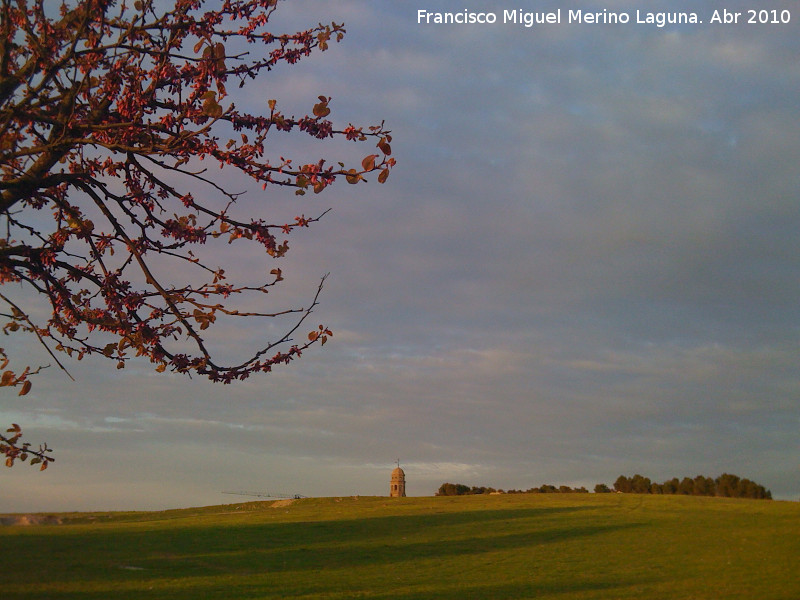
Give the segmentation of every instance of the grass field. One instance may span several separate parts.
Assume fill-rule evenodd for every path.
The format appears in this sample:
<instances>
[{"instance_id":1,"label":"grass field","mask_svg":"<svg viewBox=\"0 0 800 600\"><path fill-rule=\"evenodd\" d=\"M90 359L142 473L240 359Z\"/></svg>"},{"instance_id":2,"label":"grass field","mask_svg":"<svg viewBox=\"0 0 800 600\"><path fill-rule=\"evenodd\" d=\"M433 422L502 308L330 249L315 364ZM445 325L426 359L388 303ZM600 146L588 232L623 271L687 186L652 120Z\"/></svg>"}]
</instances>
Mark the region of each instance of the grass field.
<instances>
[{"instance_id":1,"label":"grass field","mask_svg":"<svg viewBox=\"0 0 800 600\"><path fill-rule=\"evenodd\" d=\"M86 513L58 515L61 525L0 526L0 598L6 599L132 599L163 598L172 600L301 598L306 599L556 599L800 599L800 503L675 496L646 496L607 494L528 494L516 495L387 499L374 497L307 499L287 503L262 502L150 513Z\"/></svg>"}]
</instances>

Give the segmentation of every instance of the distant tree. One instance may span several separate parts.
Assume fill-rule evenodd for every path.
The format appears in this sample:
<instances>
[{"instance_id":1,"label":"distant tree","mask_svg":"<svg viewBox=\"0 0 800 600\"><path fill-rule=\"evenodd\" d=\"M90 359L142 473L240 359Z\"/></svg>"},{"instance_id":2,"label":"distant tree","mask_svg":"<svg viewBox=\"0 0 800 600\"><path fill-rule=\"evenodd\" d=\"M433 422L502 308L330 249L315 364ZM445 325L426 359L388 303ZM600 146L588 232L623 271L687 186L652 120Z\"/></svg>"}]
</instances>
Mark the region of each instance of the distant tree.
<instances>
[{"instance_id":1,"label":"distant tree","mask_svg":"<svg viewBox=\"0 0 800 600\"><path fill-rule=\"evenodd\" d=\"M647 494L651 493L651 483L650 479L639 474L635 474L630 481L630 491L633 493L643 494Z\"/></svg>"},{"instance_id":2,"label":"distant tree","mask_svg":"<svg viewBox=\"0 0 800 600\"><path fill-rule=\"evenodd\" d=\"M204 243L253 244L270 260L285 256L289 248L286 236L319 220L322 214L270 221L263 214L240 215L235 208L242 184L224 184L210 169L215 166L268 188L320 193L338 181L359 184L372 172L382 184L393 166L390 132L382 125L337 127L329 120L332 98L322 95L309 103L309 114L298 117L287 115L275 99L265 99L257 114L246 113L230 101L228 85L243 86L281 63L289 65L345 36L344 26L334 23L291 34L273 34L266 30L278 0L204 1L0 0L0 284L13 284L46 299L50 314L44 316L10 294L0 294L6 307L4 333L26 332L34 336L62 369L58 352L79 359L91 354L106 358L122 369L134 356L149 360L155 370L198 374L226 384L295 360L311 345L325 343L332 333L324 324L300 334L318 301L323 279L303 307L266 309L250 302L234 305L233 298L254 295L261 298L284 279L281 268L266 266L257 281L230 282L225 268L215 263L222 253L200 253ZM301 165L281 155L276 136L291 132L319 140L334 138L356 142L374 141L376 147L353 167L321 158ZM226 365L212 348L214 325L236 319L275 320L282 332ZM44 469L52 458L21 443L16 426L0 438L7 465L32 455ZM28 394L35 369L9 369L4 359L2 384Z\"/></svg>"},{"instance_id":3,"label":"distant tree","mask_svg":"<svg viewBox=\"0 0 800 600\"><path fill-rule=\"evenodd\" d=\"M744 478L739 481L737 488L737 497L755 499L771 499L771 493L762 486L748 479Z\"/></svg>"},{"instance_id":4,"label":"distant tree","mask_svg":"<svg viewBox=\"0 0 800 600\"><path fill-rule=\"evenodd\" d=\"M716 495L723 497L737 497L739 492L739 486L740 478L732 474L724 473L715 479L716 486Z\"/></svg>"},{"instance_id":5,"label":"distant tree","mask_svg":"<svg viewBox=\"0 0 800 600\"><path fill-rule=\"evenodd\" d=\"M594 489L594 493L610 493L612 490L604 483L599 483L595 485Z\"/></svg>"},{"instance_id":6,"label":"distant tree","mask_svg":"<svg viewBox=\"0 0 800 600\"><path fill-rule=\"evenodd\" d=\"M615 482L613 487L616 492L627 493L631 493L632 489L632 484L630 479L624 475L620 475Z\"/></svg>"},{"instance_id":7,"label":"distant tree","mask_svg":"<svg viewBox=\"0 0 800 600\"><path fill-rule=\"evenodd\" d=\"M712 478L699 475L693 479L693 494L700 496L715 496L716 486L715 482Z\"/></svg>"},{"instance_id":8,"label":"distant tree","mask_svg":"<svg viewBox=\"0 0 800 600\"><path fill-rule=\"evenodd\" d=\"M471 493L471 487L461 484L445 483L440 486L440 487L436 494L438 496L450 496L467 495Z\"/></svg>"},{"instance_id":9,"label":"distant tree","mask_svg":"<svg viewBox=\"0 0 800 600\"><path fill-rule=\"evenodd\" d=\"M664 494L678 494L678 489L680 485L680 480L677 478L673 478L664 482L662 485L662 490Z\"/></svg>"},{"instance_id":10,"label":"distant tree","mask_svg":"<svg viewBox=\"0 0 800 600\"><path fill-rule=\"evenodd\" d=\"M694 480L689 477L684 477L680 482L677 493L684 495L692 495L694 492Z\"/></svg>"}]
</instances>

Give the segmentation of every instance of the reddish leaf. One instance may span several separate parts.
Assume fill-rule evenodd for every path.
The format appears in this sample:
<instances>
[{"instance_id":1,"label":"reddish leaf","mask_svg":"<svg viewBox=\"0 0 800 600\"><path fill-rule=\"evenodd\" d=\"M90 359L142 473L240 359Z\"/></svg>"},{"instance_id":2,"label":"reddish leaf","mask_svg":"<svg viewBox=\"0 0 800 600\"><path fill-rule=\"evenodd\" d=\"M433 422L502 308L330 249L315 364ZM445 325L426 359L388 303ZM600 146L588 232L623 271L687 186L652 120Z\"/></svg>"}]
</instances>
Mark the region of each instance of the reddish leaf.
<instances>
[{"instance_id":1,"label":"reddish leaf","mask_svg":"<svg viewBox=\"0 0 800 600\"><path fill-rule=\"evenodd\" d=\"M0 378L0 387L11 386L15 380L15 375L12 371L8 370L3 373L2 378Z\"/></svg>"},{"instance_id":2,"label":"reddish leaf","mask_svg":"<svg viewBox=\"0 0 800 600\"><path fill-rule=\"evenodd\" d=\"M325 117L329 115L331 111L327 106L327 102L323 102L316 104L313 108L313 113L316 117L320 118Z\"/></svg>"},{"instance_id":3,"label":"reddish leaf","mask_svg":"<svg viewBox=\"0 0 800 600\"><path fill-rule=\"evenodd\" d=\"M371 154L366 157L362 160L362 166L365 171L372 171L375 167L375 159L379 156L375 154Z\"/></svg>"}]
</instances>

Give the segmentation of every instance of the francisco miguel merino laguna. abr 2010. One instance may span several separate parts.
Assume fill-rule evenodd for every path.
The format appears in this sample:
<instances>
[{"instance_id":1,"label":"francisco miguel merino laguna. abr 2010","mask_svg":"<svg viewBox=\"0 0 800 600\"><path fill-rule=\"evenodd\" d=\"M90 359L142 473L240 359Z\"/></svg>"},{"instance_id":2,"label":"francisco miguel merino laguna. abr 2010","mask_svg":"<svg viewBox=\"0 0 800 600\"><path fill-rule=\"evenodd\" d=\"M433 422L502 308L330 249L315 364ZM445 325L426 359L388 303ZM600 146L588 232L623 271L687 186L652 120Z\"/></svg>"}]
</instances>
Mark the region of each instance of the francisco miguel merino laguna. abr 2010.
<instances>
[{"instance_id":1,"label":"francisco miguel merino laguna. abr 2010","mask_svg":"<svg viewBox=\"0 0 800 600\"><path fill-rule=\"evenodd\" d=\"M503 10L501 23L521 24L528 28L538 24L627 24L632 22L639 24L652 24L662 28L668 24L693 24L702 23L695 12L651 12L637 10L633 20L630 13L604 10L600 11L591 11L564 9L546 12L532 12L519 9ZM498 12L478 12L465 9L459 12L431 12L420 8L417 12L417 24L494 24L498 22Z\"/></svg>"}]
</instances>

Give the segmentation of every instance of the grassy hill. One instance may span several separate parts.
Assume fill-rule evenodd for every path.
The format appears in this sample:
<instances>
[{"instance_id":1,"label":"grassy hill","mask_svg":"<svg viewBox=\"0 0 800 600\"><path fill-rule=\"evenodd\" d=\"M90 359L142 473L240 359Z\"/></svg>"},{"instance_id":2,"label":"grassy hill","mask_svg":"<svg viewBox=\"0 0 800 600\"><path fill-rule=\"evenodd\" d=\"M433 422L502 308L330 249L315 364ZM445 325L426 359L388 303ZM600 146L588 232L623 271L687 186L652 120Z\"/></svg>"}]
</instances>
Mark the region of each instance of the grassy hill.
<instances>
[{"instance_id":1,"label":"grassy hill","mask_svg":"<svg viewBox=\"0 0 800 600\"><path fill-rule=\"evenodd\" d=\"M4 599L257 599L288 598L319 599L543 599L800 599L800 503L677 496L645 496L610 494L532 494L524 495L406 498L350 497L250 503L160 512L60 514L33 525L0 527L0 596Z\"/></svg>"}]
</instances>

